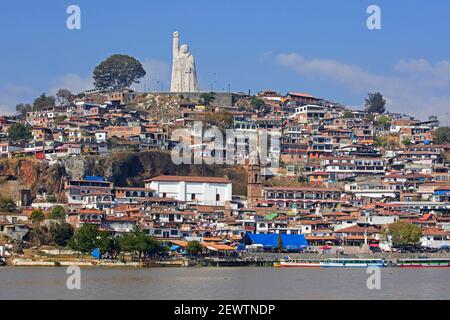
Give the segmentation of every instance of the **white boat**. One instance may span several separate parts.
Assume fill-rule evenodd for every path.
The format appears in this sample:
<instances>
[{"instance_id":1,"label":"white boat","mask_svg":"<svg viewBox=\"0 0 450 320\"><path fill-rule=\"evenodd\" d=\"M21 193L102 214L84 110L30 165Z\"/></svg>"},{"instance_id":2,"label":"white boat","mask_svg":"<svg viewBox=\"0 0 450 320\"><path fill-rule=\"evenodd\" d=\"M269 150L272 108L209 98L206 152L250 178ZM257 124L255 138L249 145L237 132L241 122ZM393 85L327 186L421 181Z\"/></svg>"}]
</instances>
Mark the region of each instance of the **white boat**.
<instances>
[{"instance_id":1,"label":"white boat","mask_svg":"<svg viewBox=\"0 0 450 320\"><path fill-rule=\"evenodd\" d=\"M335 259L331 259L321 262L321 267L347 267L351 268L364 267L384 267L386 266L386 262L384 260L380 259L343 259L337 258Z\"/></svg>"},{"instance_id":2,"label":"white boat","mask_svg":"<svg viewBox=\"0 0 450 320\"><path fill-rule=\"evenodd\" d=\"M386 267L386 262L381 259L350 259L336 258L334 259L318 260L310 259L281 259L273 265L276 267L313 268L332 268L330 267L345 268L370 267L372 266L377 267Z\"/></svg>"},{"instance_id":3,"label":"white boat","mask_svg":"<svg viewBox=\"0 0 450 320\"><path fill-rule=\"evenodd\" d=\"M280 260L273 265L276 267L285 267L304 268L316 268L321 266L320 264L320 260L300 259L282 259Z\"/></svg>"}]
</instances>

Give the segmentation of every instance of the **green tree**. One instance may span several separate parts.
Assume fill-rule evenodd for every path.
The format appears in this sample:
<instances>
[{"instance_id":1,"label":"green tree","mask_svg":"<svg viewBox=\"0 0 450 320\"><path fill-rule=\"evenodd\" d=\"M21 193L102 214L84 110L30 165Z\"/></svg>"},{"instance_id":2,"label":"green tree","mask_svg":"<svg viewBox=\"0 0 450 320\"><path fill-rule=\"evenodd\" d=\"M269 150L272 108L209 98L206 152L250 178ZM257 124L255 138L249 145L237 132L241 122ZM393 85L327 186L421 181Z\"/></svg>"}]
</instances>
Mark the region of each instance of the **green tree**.
<instances>
[{"instance_id":1,"label":"green tree","mask_svg":"<svg viewBox=\"0 0 450 320\"><path fill-rule=\"evenodd\" d=\"M99 229L99 226L94 224L83 224L75 233L72 239L68 243L69 247L74 250L79 251L86 254L92 252L93 249L98 248L100 238L101 240L102 233Z\"/></svg>"},{"instance_id":2,"label":"green tree","mask_svg":"<svg viewBox=\"0 0 450 320\"><path fill-rule=\"evenodd\" d=\"M392 243L394 247L405 245L414 245L419 243L421 235L421 231L420 227L404 221L396 221L388 226L387 230L385 232L386 235L392 237Z\"/></svg>"},{"instance_id":3,"label":"green tree","mask_svg":"<svg viewBox=\"0 0 450 320\"><path fill-rule=\"evenodd\" d=\"M68 223L66 222L60 222L58 223L52 223L49 228L49 232L54 243L60 246L66 246L72 237L73 237L74 233L73 227Z\"/></svg>"},{"instance_id":4,"label":"green tree","mask_svg":"<svg viewBox=\"0 0 450 320\"><path fill-rule=\"evenodd\" d=\"M350 110L346 110L345 112L344 110L343 117L344 118L349 119L353 118L354 115L353 114Z\"/></svg>"},{"instance_id":5,"label":"green tree","mask_svg":"<svg viewBox=\"0 0 450 320\"><path fill-rule=\"evenodd\" d=\"M54 206L51 211L50 216L51 219L64 220L66 217L66 212L63 206Z\"/></svg>"},{"instance_id":6,"label":"green tree","mask_svg":"<svg viewBox=\"0 0 450 320\"><path fill-rule=\"evenodd\" d=\"M46 245L51 243L51 236L46 226L45 226L35 223L35 220L34 223L30 232L30 239L33 244L37 246Z\"/></svg>"},{"instance_id":7,"label":"green tree","mask_svg":"<svg viewBox=\"0 0 450 320\"><path fill-rule=\"evenodd\" d=\"M42 94L34 100L33 105L33 110L36 111L42 110L42 109L47 107L51 107L55 106L56 101L54 97L52 96L46 96L46 94L44 93Z\"/></svg>"},{"instance_id":8,"label":"green tree","mask_svg":"<svg viewBox=\"0 0 450 320\"><path fill-rule=\"evenodd\" d=\"M112 258L116 258L117 256L120 252L120 248L118 238L113 236L106 232L102 232L99 237L97 242L97 246L102 254L107 254L111 256Z\"/></svg>"},{"instance_id":9,"label":"green tree","mask_svg":"<svg viewBox=\"0 0 450 320\"><path fill-rule=\"evenodd\" d=\"M277 245L277 249L280 253L282 251L283 247L283 242L281 234L278 235Z\"/></svg>"},{"instance_id":10,"label":"green tree","mask_svg":"<svg viewBox=\"0 0 450 320\"><path fill-rule=\"evenodd\" d=\"M73 94L67 89L59 89L57 93L56 92L56 96L58 100L61 104L66 104L72 101L73 99Z\"/></svg>"},{"instance_id":11,"label":"green tree","mask_svg":"<svg viewBox=\"0 0 450 320\"><path fill-rule=\"evenodd\" d=\"M7 130L8 136L8 140L11 142L25 142L32 138L32 130L31 126L23 124L24 123L15 123Z\"/></svg>"},{"instance_id":12,"label":"green tree","mask_svg":"<svg viewBox=\"0 0 450 320\"><path fill-rule=\"evenodd\" d=\"M148 235L141 227L135 226L131 232L121 236L118 240L119 247L122 252L136 253L140 260L145 254L150 256L162 251L162 248L159 242L154 238Z\"/></svg>"},{"instance_id":13,"label":"green tree","mask_svg":"<svg viewBox=\"0 0 450 320\"><path fill-rule=\"evenodd\" d=\"M40 209L37 209L33 210L30 216L30 218L33 222L34 223L38 223L42 222L45 218L45 216L42 210Z\"/></svg>"},{"instance_id":14,"label":"green tree","mask_svg":"<svg viewBox=\"0 0 450 320\"><path fill-rule=\"evenodd\" d=\"M10 198L4 197L0 197L0 211L3 212L13 212L17 210L16 205L14 201Z\"/></svg>"},{"instance_id":15,"label":"green tree","mask_svg":"<svg viewBox=\"0 0 450 320\"><path fill-rule=\"evenodd\" d=\"M186 252L191 255L196 256L202 251L202 247L200 243L200 242L193 240L195 241L189 241L187 246L186 248Z\"/></svg>"},{"instance_id":16,"label":"green tree","mask_svg":"<svg viewBox=\"0 0 450 320\"><path fill-rule=\"evenodd\" d=\"M21 103L16 105L16 112L23 117L26 117L26 113L32 111L33 108L31 104L27 104Z\"/></svg>"},{"instance_id":17,"label":"green tree","mask_svg":"<svg viewBox=\"0 0 450 320\"><path fill-rule=\"evenodd\" d=\"M407 137L402 140L402 144L407 147L411 145L411 143L412 143L410 138Z\"/></svg>"},{"instance_id":18,"label":"green tree","mask_svg":"<svg viewBox=\"0 0 450 320\"><path fill-rule=\"evenodd\" d=\"M385 112L385 109L386 101L381 93L377 92L373 93L368 93L368 97L365 101L366 111L371 114L374 113L378 113L380 114Z\"/></svg>"},{"instance_id":19,"label":"green tree","mask_svg":"<svg viewBox=\"0 0 450 320\"><path fill-rule=\"evenodd\" d=\"M216 112L206 112L204 115L204 121L212 126L217 126L220 130L224 130L231 127L233 124L233 117L230 113L220 110L222 111Z\"/></svg>"},{"instance_id":20,"label":"green tree","mask_svg":"<svg viewBox=\"0 0 450 320\"><path fill-rule=\"evenodd\" d=\"M376 120L376 125L386 130L390 129L391 125L391 119L387 116L383 116L385 115L378 117L377 122Z\"/></svg>"},{"instance_id":21,"label":"green tree","mask_svg":"<svg viewBox=\"0 0 450 320\"><path fill-rule=\"evenodd\" d=\"M94 69L93 76L95 87L101 90L108 91L114 91L129 87L134 83L139 83L138 79L143 77L147 74L138 60L130 56L126 55L115 54L103 61Z\"/></svg>"},{"instance_id":22,"label":"green tree","mask_svg":"<svg viewBox=\"0 0 450 320\"><path fill-rule=\"evenodd\" d=\"M200 96L200 102L206 106L210 106L212 102L217 98L215 98L215 94L214 92L210 92L208 93L202 93Z\"/></svg>"},{"instance_id":23,"label":"green tree","mask_svg":"<svg viewBox=\"0 0 450 320\"><path fill-rule=\"evenodd\" d=\"M56 202L56 198L55 195L54 195L50 194L52 195L47 195L46 197L46 201L50 203L54 203Z\"/></svg>"},{"instance_id":24,"label":"green tree","mask_svg":"<svg viewBox=\"0 0 450 320\"><path fill-rule=\"evenodd\" d=\"M435 130L433 136L433 142L437 144L441 144L448 143L450 142L450 127L446 126L448 127L440 127Z\"/></svg>"},{"instance_id":25,"label":"green tree","mask_svg":"<svg viewBox=\"0 0 450 320\"><path fill-rule=\"evenodd\" d=\"M254 96L253 95L250 99L250 103L252 107L256 110L263 110L265 108L265 104L264 100L258 98Z\"/></svg>"}]
</instances>

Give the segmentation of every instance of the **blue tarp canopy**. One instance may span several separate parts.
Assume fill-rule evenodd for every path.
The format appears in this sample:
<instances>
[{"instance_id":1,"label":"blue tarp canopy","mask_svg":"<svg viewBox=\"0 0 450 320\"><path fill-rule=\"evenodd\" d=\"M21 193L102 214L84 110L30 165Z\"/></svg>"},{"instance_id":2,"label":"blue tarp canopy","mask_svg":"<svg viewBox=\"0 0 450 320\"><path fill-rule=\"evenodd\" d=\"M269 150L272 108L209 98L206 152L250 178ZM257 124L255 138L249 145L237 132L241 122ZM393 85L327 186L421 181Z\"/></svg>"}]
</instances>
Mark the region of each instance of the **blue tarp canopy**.
<instances>
[{"instance_id":1,"label":"blue tarp canopy","mask_svg":"<svg viewBox=\"0 0 450 320\"><path fill-rule=\"evenodd\" d=\"M105 181L105 178L104 178L100 176L85 176L85 180L90 181Z\"/></svg>"},{"instance_id":2,"label":"blue tarp canopy","mask_svg":"<svg viewBox=\"0 0 450 320\"><path fill-rule=\"evenodd\" d=\"M181 247L178 245L173 245L170 247L170 251L175 251L179 249Z\"/></svg>"},{"instance_id":3,"label":"blue tarp canopy","mask_svg":"<svg viewBox=\"0 0 450 320\"><path fill-rule=\"evenodd\" d=\"M278 247L278 242L279 236L281 236L282 242L282 248L289 250L298 250L309 246L308 242L303 235L283 234L257 234L247 233L243 239L244 244L248 245L257 244L262 245L264 249L273 249Z\"/></svg>"}]
</instances>

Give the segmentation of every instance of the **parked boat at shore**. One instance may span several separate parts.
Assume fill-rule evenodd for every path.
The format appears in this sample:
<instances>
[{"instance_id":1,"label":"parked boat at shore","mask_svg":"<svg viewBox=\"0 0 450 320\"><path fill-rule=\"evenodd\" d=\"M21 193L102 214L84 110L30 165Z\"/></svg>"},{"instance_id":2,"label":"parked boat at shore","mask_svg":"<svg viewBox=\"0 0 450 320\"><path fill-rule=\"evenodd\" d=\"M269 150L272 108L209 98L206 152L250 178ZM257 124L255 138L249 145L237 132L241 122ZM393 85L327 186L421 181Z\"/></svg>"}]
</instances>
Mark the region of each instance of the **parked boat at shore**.
<instances>
[{"instance_id":1,"label":"parked boat at shore","mask_svg":"<svg viewBox=\"0 0 450 320\"><path fill-rule=\"evenodd\" d=\"M320 264L321 262L320 260L304 259L282 259L274 263L275 268L276 267L288 267L307 268L317 268L321 266Z\"/></svg>"},{"instance_id":2,"label":"parked boat at shore","mask_svg":"<svg viewBox=\"0 0 450 320\"><path fill-rule=\"evenodd\" d=\"M396 264L398 267L405 268L431 268L450 267L450 259L444 259L446 258L441 259L437 258L420 258L416 259L399 259Z\"/></svg>"},{"instance_id":3,"label":"parked boat at shore","mask_svg":"<svg viewBox=\"0 0 450 320\"><path fill-rule=\"evenodd\" d=\"M351 259L335 258L333 259L318 260L306 259L282 259L275 263L274 264L275 267L286 267L309 268L328 268L332 267L345 268L370 267L372 266L379 267L386 267L386 262L381 259Z\"/></svg>"}]
</instances>

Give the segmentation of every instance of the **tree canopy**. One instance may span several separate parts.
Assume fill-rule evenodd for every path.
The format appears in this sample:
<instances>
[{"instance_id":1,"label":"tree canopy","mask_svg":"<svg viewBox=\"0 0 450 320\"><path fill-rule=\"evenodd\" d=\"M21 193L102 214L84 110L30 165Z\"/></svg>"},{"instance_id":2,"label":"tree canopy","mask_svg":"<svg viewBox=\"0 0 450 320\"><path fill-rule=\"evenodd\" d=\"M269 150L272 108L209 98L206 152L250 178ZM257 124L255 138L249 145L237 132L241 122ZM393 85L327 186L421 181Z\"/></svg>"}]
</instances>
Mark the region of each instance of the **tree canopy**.
<instances>
[{"instance_id":1,"label":"tree canopy","mask_svg":"<svg viewBox=\"0 0 450 320\"><path fill-rule=\"evenodd\" d=\"M395 247L405 245L414 245L419 243L421 235L421 231L420 227L404 221L396 221L388 226L385 234L392 237L392 243Z\"/></svg>"},{"instance_id":2,"label":"tree canopy","mask_svg":"<svg viewBox=\"0 0 450 320\"><path fill-rule=\"evenodd\" d=\"M137 59L127 55L115 54L103 61L97 66L95 68L93 74L94 84L96 88L105 91L116 91L130 86L134 83L139 83L138 79L145 77L146 73L141 64Z\"/></svg>"},{"instance_id":3,"label":"tree canopy","mask_svg":"<svg viewBox=\"0 0 450 320\"><path fill-rule=\"evenodd\" d=\"M126 252L133 253L137 253L140 259L145 255L153 255L163 250L159 242L154 238L150 236L141 228L135 226L132 232L125 234L118 239L119 246L121 251Z\"/></svg>"},{"instance_id":4,"label":"tree canopy","mask_svg":"<svg viewBox=\"0 0 450 320\"><path fill-rule=\"evenodd\" d=\"M72 239L68 242L68 246L74 250L79 251L83 253L90 253L94 249L99 247L100 241L105 235L102 234L103 232L99 230L99 226L94 224L83 224L75 233Z\"/></svg>"},{"instance_id":5,"label":"tree canopy","mask_svg":"<svg viewBox=\"0 0 450 320\"><path fill-rule=\"evenodd\" d=\"M255 110L260 111L264 109L265 108L265 104L264 100L258 98L254 96L252 96L250 100L250 103L251 105Z\"/></svg>"},{"instance_id":6,"label":"tree canopy","mask_svg":"<svg viewBox=\"0 0 450 320\"><path fill-rule=\"evenodd\" d=\"M70 240L73 236L74 232L73 228L69 223L65 222L61 222L59 223L52 223L49 228L49 232L51 236L52 242L53 242L60 246L66 246Z\"/></svg>"},{"instance_id":7,"label":"tree canopy","mask_svg":"<svg viewBox=\"0 0 450 320\"><path fill-rule=\"evenodd\" d=\"M27 104L21 103L16 105L16 112L23 117L25 117L27 112L29 112L33 110L33 106L31 104Z\"/></svg>"},{"instance_id":8,"label":"tree canopy","mask_svg":"<svg viewBox=\"0 0 450 320\"><path fill-rule=\"evenodd\" d=\"M42 94L34 100L33 105L33 110L36 111L42 110L42 109L47 107L51 107L55 106L56 101L54 97L52 96L46 96L46 94L44 93Z\"/></svg>"},{"instance_id":9,"label":"tree canopy","mask_svg":"<svg viewBox=\"0 0 450 320\"><path fill-rule=\"evenodd\" d=\"M378 113L380 114L385 112L385 109L386 101L381 93L377 92L373 93L369 93L367 99L365 99L365 103L366 111L369 113Z\"/></svg>"},{"instance_id":10,"label":"tree canopy","mask_svg":"<svg viewBox=\"0 0 450 320\"><path fill-rule=\"evenodd\" d=\"M379 117L378 118L376 121L376 125L377 125L385 130L386 130L390 129L391 125L391 119L387 116L384 115Z\"/></svg>"},{"instance_id":11,"label":"tree canopy","mask_svg":"<svg viewBox=\"0 0 450 320\"><path fill-rule=\"evenodd\" d=\"M33 210L30 216L30 219L34 222L40 222L44 220L45 218L45 216L41 209L37 209Z\"/></svg>"},{"instance_id":12,"label":"tree canopy","mask_svg":"<svg viewBox=\"0 0 450 320\"><path fill-rule=\"evenodd\" d=\"M65 211L64 207L60 206L56 206L54 207L53 207L51 212L50 214L50 218L55 219L61 220L65 219L66 215L66 211Z\"/></svg>"},{"instance_id":13,"label":"tree canopy","mask_svg":"<svg viewBox=\"0 0 450 320\"><path fill-rule=\"evenodd\" d=\"M197 241L189 241L187 246L186 248L186 252L191 255L197 255L202 251L202 247L200 243Z\"/></svg>"},{"instance_id":14,"label":"tree canopy","mask_svg":"<svg viewBox=\"0 0 450 320\"><path fill-rule=\"evenodd\" d=\"M202 93L200 96L200 102L206 106L212 105L210 104L216 99L215 97L215 93L213 92Z\"/></svg>"},{"instance_id":15,"label":"tree canopy","mask_svg":"<svg viewBox=\"0 0 450 320\"><path fill-rule=\"evenodd\" d=\"M230 113L220 110L222 111L216 112L208 112L204 113L204 121L210 125L213 126L217 126L220 130L224 130L230 128L233 124L233 117Z\"/></svg>"},{"instance_id":16,"label":"tree canopy","mask_svg":"<svg viewBox=\"0 0 450 320\"><path fill-rule=\"evenodd\" d=\"M348 119L350 119L354 117L353 113L349 110L345 110L347 111L344 111L343 116L343 118Z\"/></svg>"},{"instance_id":17,"label":"tree canopy","mask_svg":"<svg viewBox=\"0 0 450 320\"><path fill-rule=\"evenodd\" d=\"M0 211L3 212L14 212L16 209L16 205L12 199L11 198L1 197L0 198Z\"/></svg>"},{"instance_id":18,"label":"tree canopy","mask_svg":"<svg viewBox=\"0 0 450 320\"><path fill-rule=\"evenodd\" d=\"M59 89L57 93L56 92L56 96L61 104L66 104L72 101L74 96L69 89Z\"/></svg>"},{"instance_id":19,"label":"tree canopy","mask_svg":"<svg viewBox=\"0 0 450 320\"><path fill-rule=\"evenodd\" d=\"M11 142L25 142L32 138L32 130L31 126L23 124L24 123L15 123L7 130L8 136L8 140Z\"/></svg>"},{"instance_id":20,"label":"tree canopy","mask_svg":"<svg viewBox=\"0 0 450 320\"><path fill-rule=\"evenodd\" d=\"M434 143L441 144L450 142L450 127L446 126L448 127L441 127L437 128L434 132L434 138L433 136Z\"/></svg>"},{"instance_id":21,"label":"tree canopy","mask_svg":"<svg viewBox=\"0 0 450 320\"><path fill-rule=\"evenodd\" d=\"M278 235L277 244L277 249L280 253L282 251L283 247L283 242L281 234Z\"/></svg>"}]
</instances>

